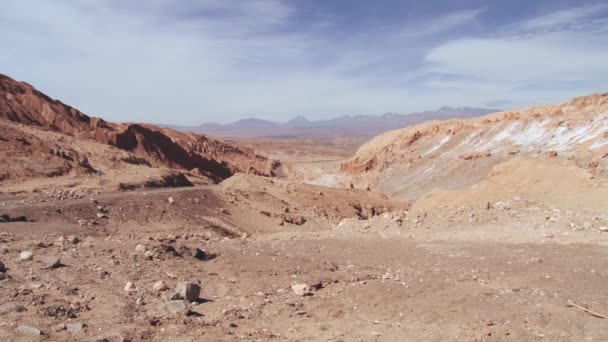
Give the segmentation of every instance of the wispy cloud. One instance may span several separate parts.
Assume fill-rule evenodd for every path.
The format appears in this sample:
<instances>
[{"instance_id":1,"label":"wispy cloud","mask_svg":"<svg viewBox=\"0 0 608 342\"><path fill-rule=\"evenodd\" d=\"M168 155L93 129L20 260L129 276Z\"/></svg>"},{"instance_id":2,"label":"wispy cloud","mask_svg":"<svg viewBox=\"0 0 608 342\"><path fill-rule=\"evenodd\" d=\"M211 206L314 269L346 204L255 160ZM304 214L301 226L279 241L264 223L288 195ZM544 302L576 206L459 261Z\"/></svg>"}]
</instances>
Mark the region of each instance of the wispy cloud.
<instances>
[{"instance_id":1,"label":"wispy cloud","mask_svg":"<svg viewBox=\"0 0 608 342\"><path fill-rule=\"evenodd\" d=\"M462 79L445 82L433 82L432 86L440 88L458 88L479 89L478 96L500 91L523 105L531 97L535 97L541 101L556 101L568 96L582 95L586 92L598 91L605 87L605 78L608 73L608 65L604 62L608 57L608 46L602 42L608 41L608 22L596 16L602 11L608 9L608 5L594 5L556 12L509 25L498 29L495 34L490 34L485 37L466 38L449 41L430 50L426 56L426 60L434 72L463 75ZM566 87L568 84L578 84L573 88Z\"/></svg>"}]
</instances>

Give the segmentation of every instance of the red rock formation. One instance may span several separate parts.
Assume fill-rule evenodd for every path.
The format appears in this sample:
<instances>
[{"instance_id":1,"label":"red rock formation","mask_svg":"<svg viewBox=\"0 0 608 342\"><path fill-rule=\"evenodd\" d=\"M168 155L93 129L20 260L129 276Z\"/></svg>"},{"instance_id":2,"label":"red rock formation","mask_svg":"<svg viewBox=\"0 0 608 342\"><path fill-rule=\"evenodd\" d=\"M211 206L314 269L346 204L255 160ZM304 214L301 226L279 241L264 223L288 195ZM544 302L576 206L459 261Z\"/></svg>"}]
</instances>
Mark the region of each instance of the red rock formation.
<instances>
[{"instance_id":1,"label":"red rock formation","mask_svg":"<svg viewBox=\"0 0 608 342\"><path fill-rule=\"evenodd\" d=\"M100 118L90 117L74 108L52 99L26 83L16 81L7 76L0 74L0 118L26 125L30 125L75 137L111 145L130 152L146 160L153 166L162 166L179 169L196 171L217 181L224 179L237 172L241 172L269 176L277 175L281 168L280 162L257 155L250 150L237 147L197 134L179 132L146 124L124 124L107 122Z\"/></svg>"}]
</instances>

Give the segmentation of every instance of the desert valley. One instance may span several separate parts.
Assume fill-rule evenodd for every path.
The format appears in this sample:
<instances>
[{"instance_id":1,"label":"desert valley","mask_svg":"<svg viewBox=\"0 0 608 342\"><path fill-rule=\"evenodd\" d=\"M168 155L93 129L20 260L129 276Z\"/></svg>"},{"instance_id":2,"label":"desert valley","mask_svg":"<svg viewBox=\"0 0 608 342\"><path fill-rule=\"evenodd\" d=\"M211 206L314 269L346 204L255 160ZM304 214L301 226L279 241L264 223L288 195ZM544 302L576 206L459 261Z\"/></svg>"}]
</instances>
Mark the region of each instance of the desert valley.
<instances>
[{"instance_id":1,"label":"desert valley","mask_svg":"<svg viewBox=\"0 0 608 342\"><path fill-rule=\"evenodd\" d=\"M578 97L558 104L419 123L383 133L366 142L328 133L294 138L235 136L220 138L141 123L115 123L88 116L22 82L0 74L0 338L4 341L505 341L608 341L608 158L608 93Z\"/></svg>"}]
</instances>

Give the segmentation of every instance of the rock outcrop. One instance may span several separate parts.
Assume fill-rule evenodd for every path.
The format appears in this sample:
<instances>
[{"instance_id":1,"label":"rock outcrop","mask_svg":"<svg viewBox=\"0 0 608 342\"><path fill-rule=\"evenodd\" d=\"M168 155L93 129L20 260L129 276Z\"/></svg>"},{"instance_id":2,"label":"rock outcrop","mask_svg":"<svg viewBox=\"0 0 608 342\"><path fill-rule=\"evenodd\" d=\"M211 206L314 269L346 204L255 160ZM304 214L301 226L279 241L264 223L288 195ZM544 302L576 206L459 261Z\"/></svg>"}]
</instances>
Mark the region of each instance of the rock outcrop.
<instances>
[{"instance_id":1,"label":"rock outcrop","mask_svg":"<svg viewBox=\"0 0 608 342\"><path fill-rule=\"evenodd\" d=\"M280 173L281 165L278 161L272 160L256 154L251 150L238 147L198 134L178 132L170 129L144 124L107 122L100 118L90 117L58 100L54 100L26 83L16 81L7 76L0 74L0 119L59 133L75 138L113 146L132 154L138 163L154 166L193 171L217 181L222 180L238 172L269 176L274 176ZM94 171L84 156L62 151L54 151L48 142L32 142L28 140L20 145L36 150L27 152L59 155L53 161L57 166L49 169L49 176L67 173L77 165L84 171ZM0 178L9 179L13 173L27 178L27 172L18 172L14 170L0 174ZM3 137L8 133L9 128L4 129L8 132L2 135L1 145L16 140ZM18 154L22 150L21 146L12 146L9 150ZM67 158L71 158L75 163L63 162Z\"/></svg>"},{"instance_id":2,"label":"rock outcrop","mask_svg":"<svg viewBox=\"0 0 608 342\"><path fill-rule=\"evenodd\" d=\"M415 199L435 188L456 189L475 184L487 178L494 166L515 158L555 158L571 161L596 177L608 176L608 93L576 98L559 104L491 114L480 118L464 120L432 121L379 135L360 148L353 159L341 165L341 170L353 176L359 188L372 183L377 189L394 195L400 198Z\"/></svg>"}]
</instances>

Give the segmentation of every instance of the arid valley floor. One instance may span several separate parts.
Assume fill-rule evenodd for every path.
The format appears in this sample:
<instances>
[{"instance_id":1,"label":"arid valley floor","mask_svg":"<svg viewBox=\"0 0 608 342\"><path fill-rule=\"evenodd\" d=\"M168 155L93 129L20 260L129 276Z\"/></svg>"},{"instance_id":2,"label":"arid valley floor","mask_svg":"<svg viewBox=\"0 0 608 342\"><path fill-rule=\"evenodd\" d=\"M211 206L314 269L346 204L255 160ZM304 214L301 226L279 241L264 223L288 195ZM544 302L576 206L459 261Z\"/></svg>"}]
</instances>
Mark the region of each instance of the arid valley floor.
<instances>
[{"instance_id":1,"label":"arid valley floor","mask_svg":"<svg viewBox=\"0 0 608 342\"><path fill-rule=\"evenodd\" d=\"M29 123L18 109L2 119L3 177L0 190L0 306L0 341L535 341L608 341L608 171L608 127L607 122L608 94L599 94L562 104L466 120L427 123L376 138L356 151L349 140L319 146L303 141L234 140L250 149L239 150L195 136L146 126L88 123L78 132L70 114L48 126ZM200 172L209 160L193 166L168 155L176 151L185 155L211 155L225 161ZM180 145L164 151L166 144L151 145L149 136ZM41 106L46 121L64 109ZM212 171L219 169L235 175L214 180ZM29 89L22 104L36 108ZM22 149L36 147L40 150L21 154ZM58 149L70 155L57 160ZM546 112L547 122L533 115ZM10 103L18 95L2 95ZM556 146L556 134L565 138ZM176 182L184 175L188 184Z\"/></svg>"}]
</instances>

